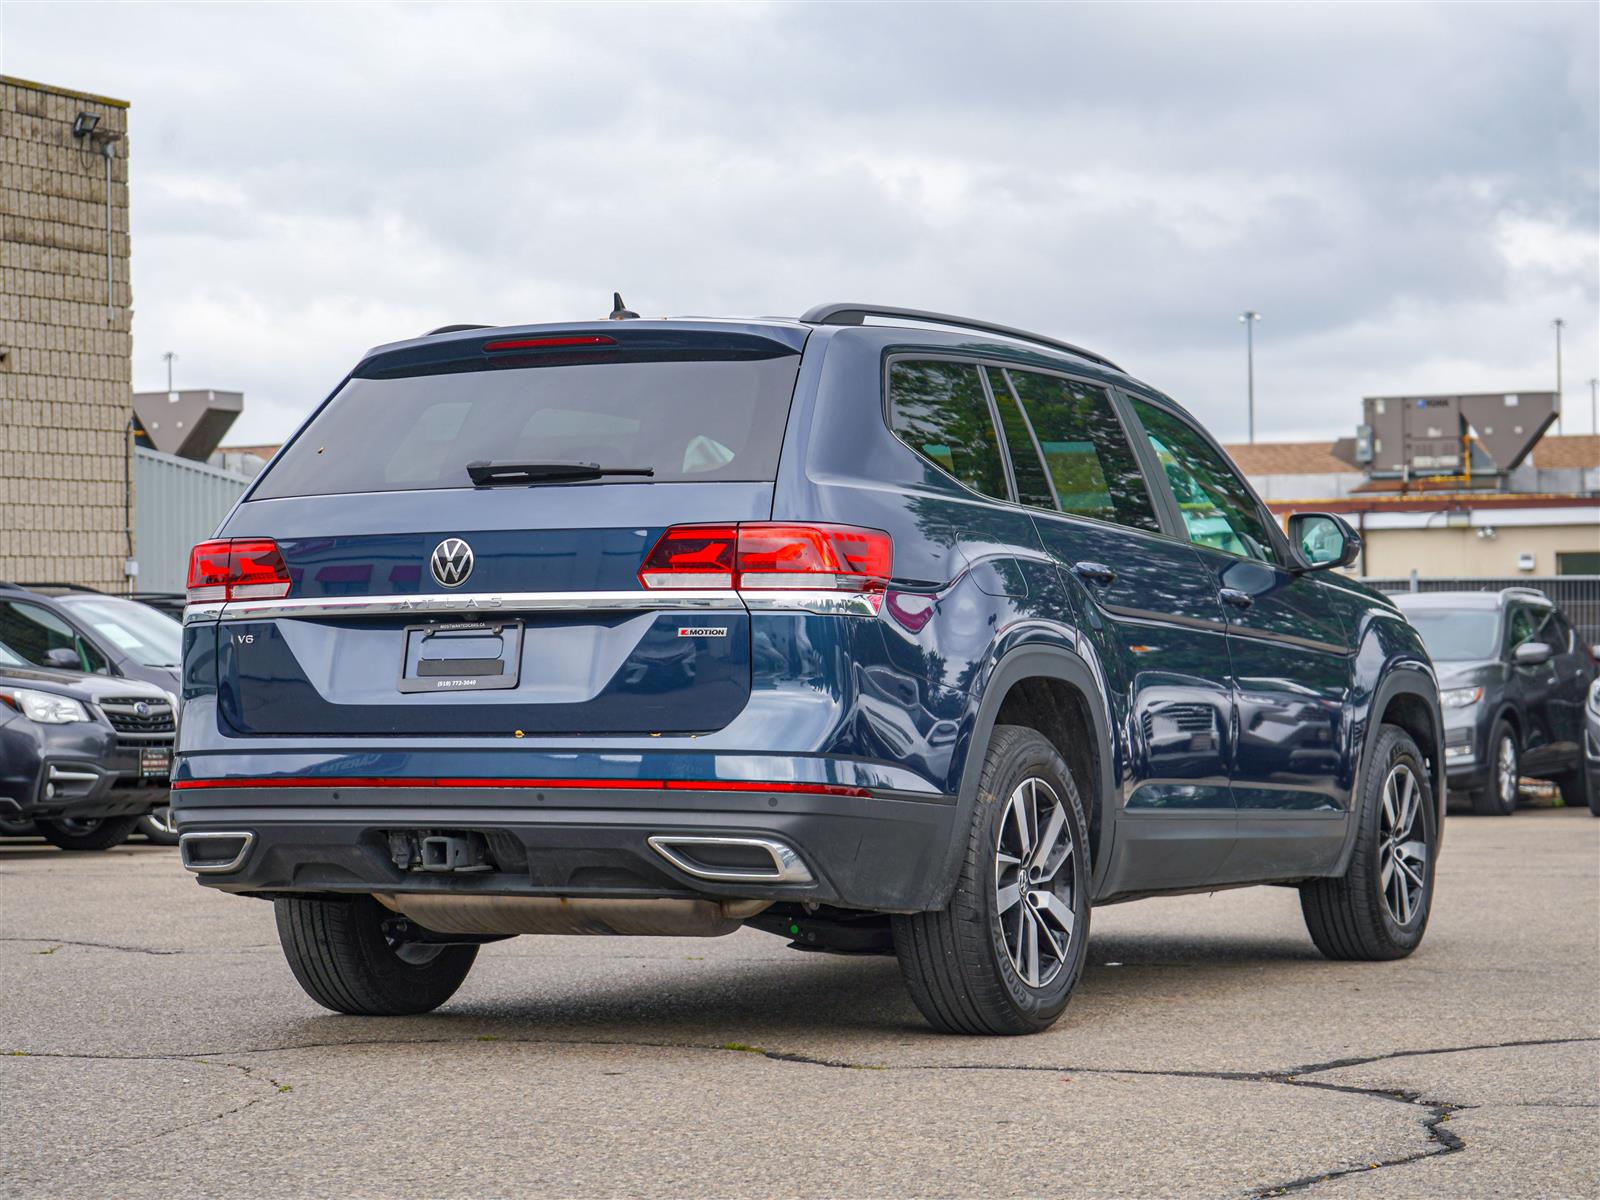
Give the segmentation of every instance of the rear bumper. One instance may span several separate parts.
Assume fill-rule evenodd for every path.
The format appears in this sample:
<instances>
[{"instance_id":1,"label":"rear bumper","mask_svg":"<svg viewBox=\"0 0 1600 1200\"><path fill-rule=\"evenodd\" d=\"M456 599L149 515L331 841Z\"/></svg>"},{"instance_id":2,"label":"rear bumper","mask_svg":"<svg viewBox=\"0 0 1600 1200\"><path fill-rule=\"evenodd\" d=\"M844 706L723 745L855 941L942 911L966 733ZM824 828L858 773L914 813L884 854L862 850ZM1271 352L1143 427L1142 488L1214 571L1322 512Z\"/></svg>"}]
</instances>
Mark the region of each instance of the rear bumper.
<instances>
[{"instance_id":1,"label":"rear bumper","mask_svg":"<svg viewBox=\"0 0 1600 1200\"><path fill-rule=\"evenodd\" d=\"M178 833L247 832L254 835L236 868L197 874L204 885L231 892L425 893L579 897L709 897L806 901L878 911L921 911L933 903L955 816L954 797L867 797L780 792L728 792L493 788L297 788L216 787L173 793ZM790 848L811 878L808 882L730 882L693 875L649 843L670 835L766 840ZM398 865L391 834L481 834L487 849L488 870L433 872Z\"/></svg>"}]
</instances>

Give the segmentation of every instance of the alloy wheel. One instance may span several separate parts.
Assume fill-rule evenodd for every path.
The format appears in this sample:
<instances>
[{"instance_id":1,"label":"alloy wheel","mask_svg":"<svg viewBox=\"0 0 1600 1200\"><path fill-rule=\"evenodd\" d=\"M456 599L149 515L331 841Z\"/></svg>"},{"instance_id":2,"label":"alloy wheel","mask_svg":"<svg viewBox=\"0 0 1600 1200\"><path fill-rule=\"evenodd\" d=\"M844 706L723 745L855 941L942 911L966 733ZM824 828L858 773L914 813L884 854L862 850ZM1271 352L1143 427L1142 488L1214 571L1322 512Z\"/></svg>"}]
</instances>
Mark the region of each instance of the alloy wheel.
<instances>
[{"instance_id":1,"label":"alloy wheel","mask_svg":"<svg viewBox=\"0 0 1600 1200\"><path fill-rule=\"evenodd\" d=\"M1518 766L1516 745L1510 735L1501 737L1496 754L1496 780L1499 798L1504 807L1513 808L1517 800L1520 778Z\"/></svg>"},{"instance_id":2,"label":"alloy wheel","mask_svg":"<svg viewBox=\"0 0 1600 1200\"><path fill-rule=\"evenodd\" d=\"M154 808L146 815L146 820L159 832L170 835L177 835L177 830L170 806L165 805Z\"/></svg>"},{"instance_id":3,"label":"alloy wheel","mask_svg":"<svg viewBox=\"0 0 1600 1200\"><path fill-rule=\"evenodd\" d=\"M1422 808L1422 791L1411 766L1401 763L1393 767L1384 783L1379 826L1379 848L1380 884L1390 916L1400 925L1407 925L1420 909L1426 888L1428 848Z\"/></svg>"},{"instance_id":4,"label":"alloy wheel","mask_svg":"<svg viewBox=\"0 0 1600 1200\"><path fill-rule=\"evenodd\" d=\"M1043 779L1031 777L1021 782L1011 794L1001 815L995 865L996 913L1005 950L1020 979L1034 989L1050 984L1070 960L1073 948L1076 891L1075 846L1067 818L1067 802Z\"/></svg>"}]
</instances>

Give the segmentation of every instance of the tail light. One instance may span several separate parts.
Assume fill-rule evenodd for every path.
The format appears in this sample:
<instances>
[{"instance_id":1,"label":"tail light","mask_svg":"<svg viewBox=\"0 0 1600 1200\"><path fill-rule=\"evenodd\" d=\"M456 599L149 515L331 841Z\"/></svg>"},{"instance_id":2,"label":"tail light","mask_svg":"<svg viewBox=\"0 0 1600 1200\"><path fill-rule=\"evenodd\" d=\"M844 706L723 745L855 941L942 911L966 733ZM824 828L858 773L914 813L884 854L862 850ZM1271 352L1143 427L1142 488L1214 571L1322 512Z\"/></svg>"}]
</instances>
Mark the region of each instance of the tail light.
<instances>
[{"instance_id":1,"label":"tail light","mask_svg":"<svg viewBox=\"0 0 1600 1200\"><path fill-rule=\"evenodd\" d=\"M192 603L285 597L290 590L291 580L276 543L271 539L222 539L203 542L195 546L191 553L187 582L187 600Z\"/></svg>"},{"instance_id":2,"label":"tail light","mask_svg":"<svg viewBox=\"0 0 1600 1200\"><path fill-rule=\"evenodd\" d=\"M646 558L638 577L645 588L709 588L825 590L883 593L892 573L892 539L883 531L839 525L771 523L744 523L718 526L674 526L665 531Z\"/></svg>"}]
</instances>

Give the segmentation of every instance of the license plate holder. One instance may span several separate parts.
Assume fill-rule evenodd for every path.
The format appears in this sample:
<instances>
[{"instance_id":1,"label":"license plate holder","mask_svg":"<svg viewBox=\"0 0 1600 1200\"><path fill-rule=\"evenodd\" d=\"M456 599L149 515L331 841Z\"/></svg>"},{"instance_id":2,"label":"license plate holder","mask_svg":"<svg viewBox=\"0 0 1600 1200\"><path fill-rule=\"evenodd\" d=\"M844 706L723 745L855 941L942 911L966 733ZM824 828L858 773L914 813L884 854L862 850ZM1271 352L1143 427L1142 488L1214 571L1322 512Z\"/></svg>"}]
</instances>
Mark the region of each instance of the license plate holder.
<instances>
[{"instance_id":1,"label":"license plate holder","mask_svg":"<svg viewBox=\"0 0 1600 1200\"><path fill-rule=\"evenodd\" d=\"M170 776L171 764L171 750L163 745L162 747L145 747L140 749L140 773L143 778Z\"/></svg>"},{"instance_id":2,"label":"license plate holder","mask_svg":"<svg viewBox=\"0 0 1600 1200\"><path fill-rule=\"evenodd\" d=\"M407 626L404 631L404 655L397 687L401 693L435 693L510 689L518 686L521 660L522 624L519 620L491 622L463 622Z\"/></svg>"}]
</instances>

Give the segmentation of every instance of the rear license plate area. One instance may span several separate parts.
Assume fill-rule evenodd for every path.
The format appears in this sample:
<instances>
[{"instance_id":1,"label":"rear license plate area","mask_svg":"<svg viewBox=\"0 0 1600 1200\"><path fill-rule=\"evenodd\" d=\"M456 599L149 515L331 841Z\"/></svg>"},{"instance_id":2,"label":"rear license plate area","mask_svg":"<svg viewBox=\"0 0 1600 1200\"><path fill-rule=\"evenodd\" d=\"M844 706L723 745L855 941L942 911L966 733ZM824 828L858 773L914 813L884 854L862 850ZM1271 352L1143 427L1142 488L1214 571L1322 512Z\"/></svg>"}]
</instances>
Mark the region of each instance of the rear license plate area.
<instances>
[{"instance_id":1,"label":"rear license plate area","mask_svg":"<svg viewBox=\"0 0 1600 1200\"><path fill-rule=\"evenodd\" d=\"M475 622L409 626L405 630L405 653L397 689L403 693L490 690L515 688L518 684L521 658L522 626L520 622Z\"/></svg>"}]
</instances>

